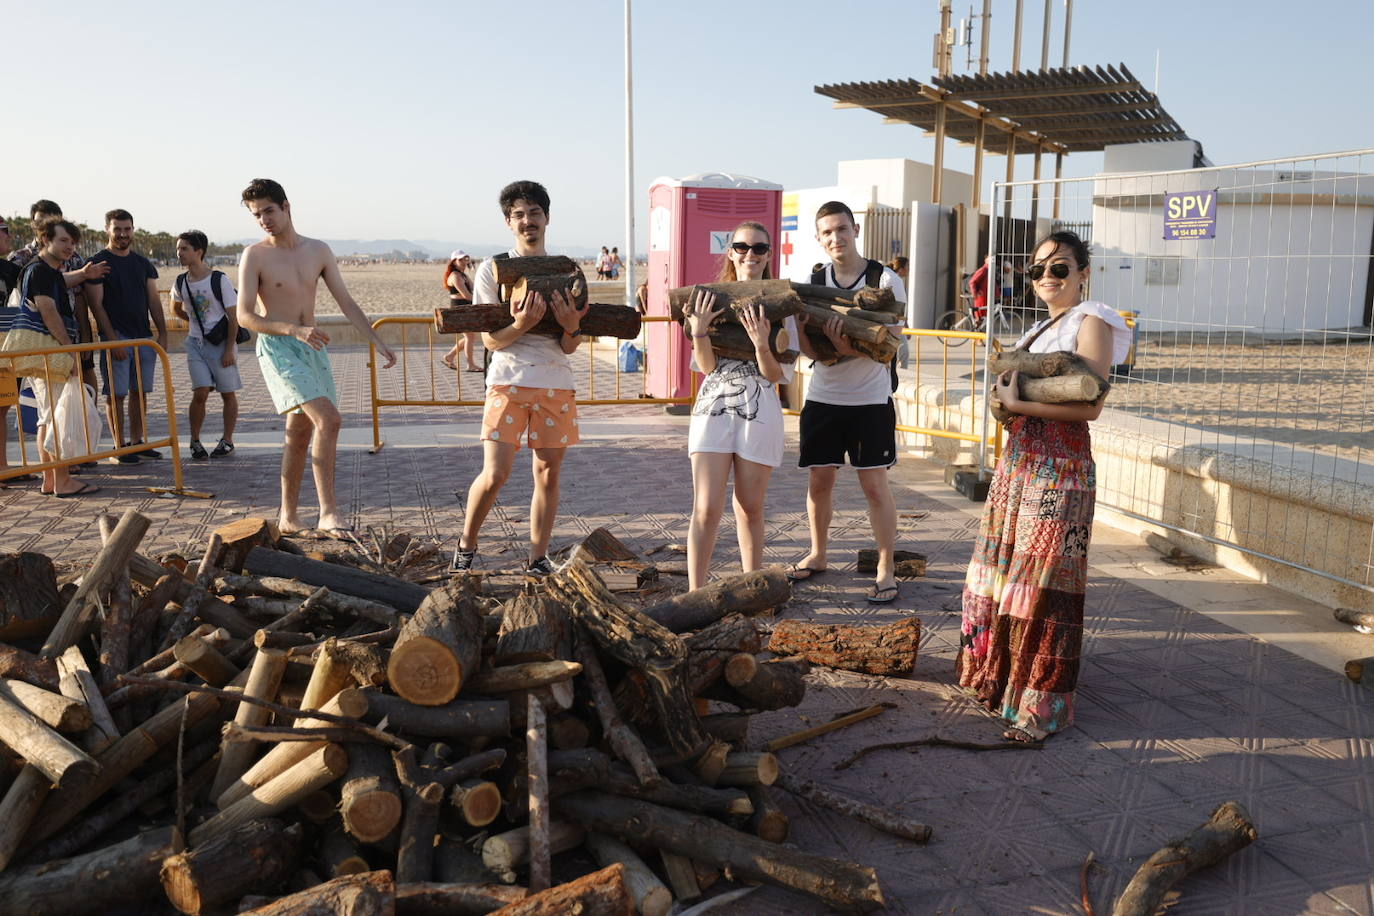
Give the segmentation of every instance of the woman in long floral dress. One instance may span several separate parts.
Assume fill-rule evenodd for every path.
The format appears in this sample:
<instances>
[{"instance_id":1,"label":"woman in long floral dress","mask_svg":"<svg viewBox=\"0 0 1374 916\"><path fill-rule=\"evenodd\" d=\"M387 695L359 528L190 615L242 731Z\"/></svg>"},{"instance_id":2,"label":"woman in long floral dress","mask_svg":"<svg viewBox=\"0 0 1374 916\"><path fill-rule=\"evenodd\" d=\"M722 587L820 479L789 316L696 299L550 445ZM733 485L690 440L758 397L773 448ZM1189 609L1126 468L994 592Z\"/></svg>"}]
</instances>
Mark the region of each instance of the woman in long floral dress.
<instances>
[{"instance_id":1,"label":"woman in long floral dress","mask_svg":"<svg viewBox=\"0 0 1374 916\"><path fill-rule=\"evenodd\" d=\"M1005 733L1009 740L1038 741L1071 725L1082 638L1088 549L1095 502L1095 470L1088 424L1100 415L1104 398L1092 403L1042 404L1019 399L1017 373L1010 371L997 379L995 396L1012 415L1007 445L995 472L962 597L963 612L958 670L960 684L1010 726ZM1038 244L1026 274L1050 315L1021 338L1031 352L1073 351L1105 379L1112 365L1123 360L1130 343L1130 330L1116 311L1102 303L1083 299L1091 270L1088 247L1072 232L1055 232Z\"/></svg>"}]
</instances>

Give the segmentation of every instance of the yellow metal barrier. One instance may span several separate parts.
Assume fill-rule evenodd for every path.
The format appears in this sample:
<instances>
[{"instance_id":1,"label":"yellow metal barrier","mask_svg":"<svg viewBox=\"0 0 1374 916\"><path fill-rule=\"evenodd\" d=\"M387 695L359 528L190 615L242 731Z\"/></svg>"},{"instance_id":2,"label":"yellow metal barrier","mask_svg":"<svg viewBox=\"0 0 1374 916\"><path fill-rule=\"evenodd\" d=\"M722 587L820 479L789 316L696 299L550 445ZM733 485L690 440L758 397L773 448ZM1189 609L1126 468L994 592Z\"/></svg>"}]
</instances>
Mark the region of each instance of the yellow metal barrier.
<instances>
[{"instance_id":1,"label":"yellow metal barrier","mask_svg":"<svg viewBox=\"0 0 1374 916\"><path fill-rule=\"evenodd\" d=\"M79 365L81 353L130 348L145 347L153 349L161 364L167 409L168 436L155 439L147 436L147 411L144 415L145 441L134 445L98 450L93 447L100 437L98 429L94 440L83 409L83 430L87 451L84 455L62 455L60 436L54 436L56 460L29 462L22 423L18 424L21 465L0 469L0 480L29 473L77 465L89 461L115 457L157 447L171 448L174 488L148 487L149 492L199 498L211 498L215 494L185 489L184 485L176 422L175 394L172 382L168 353L152 339L102 341L19 351L8 351L0 355L0 362L12 383L13 373L6 361L15 358L33 356L43 357L45 367L50 366L49 357L60 354L71 354ZM142 391L142 369L136 357L131 353L135 378L130 388ZM48 386L48 415L52 416L60 389L55 383ZM3 394L4 384L0 382L0 404L11 403Z\"/></svg>"},{"instance_id":2,"label":"yellow metal barrier","mask_svg":"<svg viewBox=\"0 0 1374 916\"><path fill-rule=\"evenodd\" d=\"M412 316L389 316L375 320L371 326L377 330L390 326L399 327L400 343L394 347L401 376L401 398L380 398L376 345L369 344L369 372L374 445L370 452L375 453L385 445L380 433L380 410L384 407L480 407L484 405L485 386L478 380L476 397L465 398L463 392L463 369L450 370L443 366L440 357L460 335L437 333L433 318ZM597 398L596 394L598 338L589 337L584 345L589 363L586 389L587 396L574 399L578 406L638 405L689 405L694 402L698 380L698 373L693 373L692 396L683 398L660 398L641 395L631 397L623 394L621 388L621 372L616 370L613 396ZM412 397L409 368L415 353L423 354L423 369L428 375L428 396ZM437 384L440 373L456 375L456 391L454 397L440 397ZM423 344L417 340L412 351L410 328L424 326ZM671 316L642 316L643 323L672 321ZM643 379L647 374L647 366L637 376ZM617 338L611 346L617 349L620 342ZM437 354L436 343L443 349ZM612 359L619 354L613 349Z\"/></svg>"}]
</instances>

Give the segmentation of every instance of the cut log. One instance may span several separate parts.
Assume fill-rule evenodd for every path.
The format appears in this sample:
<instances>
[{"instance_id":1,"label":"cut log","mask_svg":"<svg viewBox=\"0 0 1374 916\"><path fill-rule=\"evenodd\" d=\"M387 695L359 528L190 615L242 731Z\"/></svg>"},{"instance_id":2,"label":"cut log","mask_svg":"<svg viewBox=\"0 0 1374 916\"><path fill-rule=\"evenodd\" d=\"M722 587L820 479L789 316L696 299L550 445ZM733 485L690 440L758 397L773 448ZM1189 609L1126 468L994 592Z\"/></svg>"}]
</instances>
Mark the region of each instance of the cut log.
<instances>
[{"instance_id":1,"label":"cut log","mask_svg":"<svg viewBox=\"0 0 1374 916\"><path fill-rule=\"evenodd\" d=\"M1347 608L1336 608L1333 613L1336 621L1355 627L1363 627L1370 631L1374 631L1374 613L1360 611Z\"/></svg>"},{"instance_id":2,"label":"cut log","mask_svg":"<svg viewBox=\"0 0 1374 916\"><path fill-rule=\"evenodd\" d=\"M336 824L321 833L316 845L316 863L322 875L329 878L358 874L370 870L370 866L351 838Z\"/></svg>"},{"instance_id":3,"label":"cut log","mask_svg":"<svg viewBox=\"0 0 1374 916\"><path fill-rule=\"evenodd\" d=\"M258 649L249 671L244 696L271 701L275 699L287 662L286 652L274 649ZM211 788L211 798L218 798L247 770L257 749L255 741L224 742L216 775ZM263 707L249 703L240 703L233 722L242 726L257 726L266 724L271 713Z\"/></svg>"},{"instance_id":4,"label":"cut log","mask_svg":"<svg viewBox=\"0 0 1374 916\"><path fill-rule=\"evenodd\" d=\"M168 900L181 912L197 916L238 898L251 891L269 889L284 882L294 868L302 830L270 817L247 822L215 838L166 859L161 870L161 883Z\"/></svg>"},{"instance_id":5,"label":"cut log","mask_svg":"<svg viewBox=\"0 0 1374 916\"><path fill-rule=\"evenodd\" d=\"M765 279L759 280L697 284L670 289L668 293L670 315L675 322L682 323L689 313L688 305L698 289L704 289L718 296L717 307L729 307L737 313L739 305L759 301L771 304L776 313L765 312L766 317L772 322L799 313L801 306L801 300L794 290L791 282L785 279Z\"/></svg>"},{"instance_id":6,"label":"cut log","mask_svg":"<svg viewBox=\"0 0 1374 916\"><path fill-rule=\"evenodd\" d=\"M19 772L0 801L0 872L7 868L29 827L51 788L51 780L33 764L26 764Z\"/></svg>"},{"instance_id":7,"label":"cut log","mask_svg":"<svg viewBox=\"0 0 1374 916\"><path fill-rule=\"evenodd\" d=\"M702 897L702 892L697 880L696 867L688 857L664 850L660 850L660 857L664 871L672 888L673 896L684 903L694 902Z\"/></svg>"},{"instance_id":8,"label":"cut log","mask_svg":"<svg viewBox=\"0 0 1374 916\"><path fill-rule=\"evenodd\" d=\"M989 355L989 370L994 376L1014 370L1024 378L1037 379L1075 374L1097 376L1082 357L1071 351L1055 351L1036 353L1021 349L1004 349Z\"/></svg>"},{"instance_id":9,"label":"cut log","mask_svg":"<svg viewBox=\"0 0 1374 916\"><path fill-rule=\"evenodd\" d=\"M707 781L711 786L742 787L771 786L776 780L779 773L779 765L776 756L767 752L729 752L724 757L720 766Z\"/></svg>"},{"instance_id":10,"label":"cut log","mask_svg":"<svg viewBox=\"0 0 1374 916\"><path fill-rule=\"evenodd\" d=\"M407 735L430 738L506 737L510 735L511 716L510 703L506 700L456 700L440 706L419 706L398 697L368 689L365 693L368 700L368 711L364 718L373 725L385 718L391 730Z\"/></svg>"},{"instance_id":11,"label":"cut log","mask_svg":"<svg viewBox=\"0 0 1374 916\"><path fill-rule=\"evenodd\" d=\"M216 579L216 590L222 594L231 593L237 596L257 596L306 599L317 593L318 588L293 579L268 576L226 574ZM318 607L332 612L345 614L389 626L397 622L399 612L392 606L368 599L327 590L318 602Z\"/></svg>"},{"instance_id":12,"label":"cut log","mask_svg":"<svg viewBox=\"0 0 1374 916\"><path fill-rule=\"evenodd\" d=\"M1345 672L1350 680L1356 683L1364 683L1366 672L1374 673L1374 656L1346 661L1344 668Z\"/></svg>"},{"instance_id":13,"label":"cut log","mask_svg":"<svg viewBox=\"0 0 1374 916\"><path fill-rule=\"evenodd\" d=\"M450 803L459 813L466 824L473 827L483 827L495 820L502 810L502 800L500 791L495 783L480 779L467 779L455 785L449 795Z\"/></svg>"},{"instance_id":14,"label":"cut log","mask_svg":"<svg viewBox=\"0 0 1374 916\"><path fill-rule=\"evenodd\" d=\"M526 749L527 765L528 830L530 855L529 888L532 893L538 893L551 887L551 856L549 830L550 820L547 751L547 724L544 709L536 697L530 696L527 701Z\"/></svg>"},{"instance_id":15,"label":"cut log","mask_svg":"<svg viewBox=\"0 0 1374 916\"><path fill-rule=\"evenodd\" d=\"M525 865L530 861L531 845L531 833L528 825L487 838L482 847L482 857L486 867L501 872L513 871L517 866ZM550 854L555 855L573 849L582 844L585 836L584 831L576 822L554 818L549 823L548 837Z\"/></svg>"},{"instance_id":16,"label":"cut log","mask_svg":"<svg viewBox=\"0 0 1374 916\"><path fill-rule=\"evenodd\" d=\"M0 554L0 642L13 642L46 634L58 619L62 611L54 567L50 559L40 553L22 552ZM0 655L0 670L3 670L3 655Z\"/></svg>"},{"instance_id":17,"label":"cut log","mask_svg":"<svg viewBox=\"0 0 1374 916\"><path fill-rule=\"evenodd\" d=\"M422 883L398 885L396 896L396 916L483 916L509 904L523 901L528 895L526 888L489 883Z\"/></svg>"},{"instance_id":18,"label":"cut log","mask_svg":"<svg viewBox=\"0 0 1374 916\"><path fill-rule=\"evenodd\" d=\"M861 821L879 830L923 844L929 841L931 828L902 816L891 810L867 804L803 778L785 772L779 774L776 785L821 806Z\"/></svg>"},{"instance_id":19,"label":"cut log","mask_svg":"<svg viewBox=\"0 0 1374 916\"><path fill-rule=\"evenodd\" d=\"M85 635L91 624L97 604L116 576L128 567L129 561L150 524L150 520L130 508L124 514L111 536L94 559L89 570L83 575L81 583L47 636L40 653L45 658L55 658Z\"/></svg>"},{"instance_id":20,"label":"cut log","mask_svg":"<svg viewBox=\"0 0 1374 916\"><path fill-rule=\"evenodd\" d=\"M264 518L247 517L229 522L214 529L213 533L221 538L221 547L215 566L228 573L240 573L248 554L255 547L275 549L279 536L276 524Z\"/></svg>"},{"instance_id":21,"label":"cut log","mask_svg":"<svg viewBox=\"0 0 1374 916\"><path fill-rule=\"evenodd\" d=\"M635 913L634 902L624 878L624 867L618 863L569 882L529 896L523 900L493 911L493 916L567 916L572 913L581 916L631 916Z\"/></svg>"},{"instance_id":22,"label":"cut log","mask_svg":"<svg viewBox=\"0 0 1374 916\"><path fill-rule=\"evenodd\" d=\"M920 620L913 616L890 624L878 626L865 625L816 624L795 620L783 620L776 626L768 645L769 650L777 655L796 656L814 664L877 675L905 675L910 673L915 665L920 636Z\"/></svg>"},{"instance_id":23,"label":"cut log","mask_svg":"<svg viewBox=\"0 0 1374 916\"><path fill-rule=\"evenodd\" d=\"M493 664L499 666L528 662L552 661L561 657L560 648L568 639L568 623L566 610L557 602L545 596L521 593L503 606L497 645L492 657Z\"/></svg>"},{"instance_id":24,"label":"cut log","mask_svg":"<svg viewBox=\"0 0 1374 916\"><path fill-rule=\"evenodd\" d=\"M628 846L616 838L600 833L587 834L587 845L600 866L604 868L618 863L625 868L624 879L634 903L636 911L641 916L666 916L672 906L673 896L643 860Z\"/></svg>"},{"instance_id":25,"label":"cut log","mask_svg":"<svg viewBox=\"0 0 1374 916\"><path fill-rule=\"evenodd\" d=\"M62 785L66 780L81 781L95 774L98 769L97 762L65 738L58 734L12 698L0 692L0 741L22 756L50 779L54 785Z\"/></svg>"},{"instance_id":26,"label":"cut log","mask_svg":"<svg viewBox=\"0 0 1374 916\"><path fill-rule=\"evenodd\" d=\"M1122 893L1112 912L1112 916L1149 916L1156 913L1168 892L1182 879L1196 870L1219 863L1233 853L1253 843L1259 835L1245 808L1235 801L1227 801L1218 806L1207 821L1184 837L1159 849L1141 866Z\"/></svg>"},{"instance_id":27,"label":"cut log","mask_svg":"<svg viewBox=\"0 0 1374 916\"><path fill-rule=\"evenodd\" d=\"M477 596L468 580L464 579L431 592L402 629L392 649L388 666L388 681L393 691L404 699L422 706L438 706L448 703L457 696L465 680L477 672L480 660L482 632L482 616Z\"/></svg>"},{"instance_id":28,"label":"cut log","mask_svg":"<svg viewBox=\"0 0 1374 916\"><path fill-rule=\"evenodd\" d=\"M554 276L582 270L577 262L566 256L560 255L544 255L493 259L493 277L498 286L513 287L522 277Z\"/></svg>"},{"instance_id":29,"label":"cut log","mask_svg":"<svg viewBox=\"0 0 1374 916\"><path fill-rule=\"evenodd\" d=\"M824 323L833 319L839 319L841 326L841 333L852 342L869 344L875 346L891 345L893 343L890 333L885 325L863 320L855 317L839 314L827 306L816 305L805 301L803 296L803 309L801 313L807 316L809 323Z\"/></svg>"},{"instance_id":30,"label":"cut log","mask_svg":"<svg viewBox=\"0 0 1374 916\"><path fill-rule=\"evenodd\" d=\"M742 653L732 657L726 666L725 680L745 700L749 707L760 710L771 710L800 705L805 696L806 684L802 670L792 661L785 659L760 661L753 655Z\"/></svg>"},{"instance_id":31,"label":"cut log","mask_svg":"<svg viewBox=\"0 0 1374 916\"><path fill-rule=\"evenodd\" d=\"M507 305L475 304L435 308L435 329L437 333L496 332L514 323ZM637 310L626 306L590 303L580 322L580 328L585 336L633 339L640 334L641 319ZM550 308L545 315L528 333L544 336L561 336L562 330Z\"/></svg>"},{"instance_id":32,"label":"cut log","mask_svg":"<svg viewBox=\"0 0 1374 916\"><path fill-rule=\"evenodd\" d=\"M432 878L435 837L437 833L440 808L446 791L439 782L409 783L403 780L404 808L399 834L396 876L404 883L428 881Z\"/></svg>"},{"instance_id":33,"label":"cut log","mask_svg":"<svg viewBox=\"0 0 1374 916\"><path fill-rule=\"evenodd\" d=\"M173 647L174 658L208 683L223 683L232 678L239 671L227 658L208 642L198 637L189 635L178 640Z\"/></svg>"},{"instance_id":34,"label":"cut log","mask_svg":"<svg viewBox=\"0 0 1374 916\"><path fill-rule=\"evenodd\" d=\"M54 660L42 658L0 641L0 677L13 678L48 690L59 691L60 678Z\"/></svg>"},{"instance_id":35,"label":"cut log","mask_svg":"<svg viewBox=\"0 0 1374 916\"><path fill-rule=\"evenodd\" d=\"M249 796L256 789L275 779L306 758L326 748L327 742L316 740L280 742L215 798L221 812ZM367 709L367 699L363 692L353 688L345 688L323 705L320 711L331 715L361 718ZM296 720L296 727L302 729L326 727L332 723L315 717Z\"/></svg>"},{"instance_id":36,"label":"cut log","mask_svg":"<svg viewBox=\"0 0 1374 916\"><path fill-rule=\"evenodd\" d=\"M241 911L240 916L396 916L396 887L391 871L379 870L335 878L246 911Z\"/></svg>"},{"instance_id":37,"label":"cut log","mask_svg":"<svg viewBox=\"0 0 1374 916\"><path fill-rule=\"evenodd\" d=\"M0 678L0 695L26 710L50 728L66 733L79 732L91 727L93 720L91 712L85 703L56 692L52 692L19 680ZM15 748L21 752L23 748Z\"/></svg>"},{"instance_id":38,"label":"cut log","mask_svg":"<svg viewBox=\"0 0 1374 916\"><path fill-rule=\"evenodd\" d=\"M924 554L903 550L894 550L894 572L896 577L902 579L924 577L926 573L927 559ZM864 548L859 551L856 572L871 575L877 574L879 551L874 548Z\"/></svg>"},{"instance_id":39,"label":"cut log","mask_svg":"<svg viewBox=\"0 0 1374 916\"><path fill-rule=\"evenodd\" d=\"M191 831L189 838L192 845L198 845L230 831L238 825L259 818L271 817L293 806L305 797L342 777L347 772L348 754L340 745L330 744L321 748L271 780L252 790L250 794L226 808Z\"/></svg>"},{"instance_id":40,"label":"cut log","mask_svg":"<svg viewBox=\"0 0 1374 916\"><path fill-rule=\"evenodd\" d=\"M300 708L304 710L321 708L342 690L352 687L355 682L350 668L343 656L337 649L337 639L327 639L316 654L310 677L300 703Z\"/></svg>"},{"instance_id":41,"label":"cut log","mask_svg":"<svg viewBox=\"0 0 1374 916\"><path fill-rule=\"evenodd\" d=\"M181 604L184 609L187 604L193 602L196 617L216 627L222 627L234 636L243 639L251 638L259 627L238 610L194 583L178 576L168 581L171 600Z\"/></svg>"},{"instance_id":42,"label":"cut log","mask_svg":"<svg viewBox=\"0 0 1374 916\"><path fill-rule=\"evenodd\" d=\"M582 672L582 665L577 662L561 660L542 662L529 662L492 668L475 673L464 686L465 690L477 694L501 694L531 689L570 680Z\"/></svg>"},{"instance_id":43,"label":"cut log","mask_svg":"<svg viewBox=\"0 0 1374 916\"><path fill-rule=\"evenodd\" d=\"M257 547L249 552L244 568L252 574L293 579L318 587L327 587L331 593L338 593L370 599L406 612L415 612L430 591L426 588L394 577L359 570L338 564L314 560L278 551Z\"/></svg>"},{"instance_id":44,"label":"cut log","mask_svg":"<svg viewBox=\"0 0 1374 916\"><path fill-rule=\"evenodd\" d=\"M164 859L174 852L175 828L167 827L140 834L117 844L68 859L11 870L0 875L0 916L80 916L115 912L132 901L148 899L159 892L159 873Z\"/></svg>"},{"instance_id":45,"label":"cut log","mask_svg":"<svg viewBox=\"0 0 1374 916\"><path fill-rule=\"evenodd\" d=\"M586 279L579 267L570 272L556 275L523 276L511 287L509 301L513 303L523 301L526 295L533 293L543 295L548 310L552 312L553 294L560 293L579 310L585 307L588 303Z\"/></svg>"},{"instance_id":46,"label":"cut log","mask_svg":"<svg viewBox=\"0 0 1374 916\"><path fill-rule=\"evenodd\" d=\"M702 727L714 739L728 743L738 745L742 743L747 739L749 723L752 717L750 713L735 712L731 713L715 713L701 717Z\"/></svg>"},{"instance_id":47,"label":"cut log","mask_svg":"<svg viewBox=\"0 0 1374 916\"><path fill-rule=\"evenodd\" d=\"M717 356L752 362L757 360L756 347L743 326L730 322L720 322L708 329L709 337L713 350ZM790 364L795 362L798 354L796 341L792 340L786 329L776 324L769 327L768 343L770 352L779 363Z\"/></svg>"},{"instance_id":48,"label":"cut log","mask_svg":"<svg viewBox=\"0 0 1374 916\"><path fill-rule=\"evenodd\" d=\"M594 647L590 639L579 637L576 641L575 650L577 657L582 662L586 682L592 694L592 703L602 727L603 733L614 752L630 765L640 783L648 786L657 785L661 780L659 773L641 739L620 717Z\"/></svg>"},{"instance_id":49,"label":"cut log","mask_svg":"<svg viewBox=\"0 0 1374 916\"><path fill-rule=\"evenodd\" d=\"M886 905L875 871L870 868L787 849L730 828L714 820L641 801L593 791L583 791L559 800L560 813L579 821L587 828L618 835L630 842L656 847L731 871L736 879L755 880L805 893L842 912L867 913Z\"/></svg>"},{"instance_id":50,"label":"cut log","mask_svg":"<svg viewBox=\"0 0 1374 916\"><path fill-rule=\"evenodd\" d=\"M703 587L646 607L642 613L675 633L699 629L731 613L741 613L750 616L780 607L790 600L792 589L782 568L769 568L731 576Z\"/></svg>"},{"instance_id":51,"label":"cut log","mask_svg":"<svg viewBox=\"0 0 1374 916\"><path fill-rule=\"evenodd\" d=\"M1097 378L1085 375L1067 375L1040 379L1025 378L1018 380L1020 396L1024 400L1039 403L1063 403L1094 402L1103 395L1109 386Z\"/></svg>"},{"instance_id":52,"label":"cut log","mask_svg":"<svg viewBox=\"0 0 1374 916\"><path fill-rule=\"evenodd\" d=\"M604 791L694 813L704 813L720 819L752 814L754 808L747 794L739 789L717 788L694 784L684 784L663 780L658 786L648 787L641 784L627 770L614 765L608 778L600 784Z\"/></svg>"},{"instance_id":53,"label":"cut log","mask_svg":"<svg viewBox=\"0 0 1374 916\"><path fill-rule=\"evenodd\" d=\"M681 639L642 613L621 604L582 561L575 560L562 570L546 578L545 587L563 602L575 619L603 651L647 675L658 716L657 724L670 748L685 758L693 758L709 746L709 739L702 730L686 689L686 648Z\"/></svg>"},{"instance_id":54,"label":"cut log","mask_svg":"<svg viewBox=\"0 0 1374 916\"><path fill-rule=\"evenodd\" d=\"M904 304L897 301L891 288L881 288L863 287L857 290L846 290L824 285L794 283L792 287L796 293L804 299L816 300L821 304L828 306L838 305L849 305L867 310L892 314L905 314Z\"/></svg>"},{"instance_id":55,"label":"cut log","mask_svg":"<svg viewBox=\"0 0 1374 916\"><path fill-rule=\"evenodd\" d=\"M59 673L59 689L62 695L82 703L88 711L92 720L91 730L82 737L82 744L89 753L97 753L118 739L120 735L102 695L79 647L71 646L56 661L56 668Z\"/></svg>"},{"instance_id":56,"label":"cut log","mask_svg":"<svg viewBox=\"0 0 1374 916\"><path fill-rule=\"evenodd\" d=\"M755 835L770 842L781 844L786 842L790 831L790 820L778 803L776 796L776 790L768 786L758 785L747 789L750 799L754 806L754 813L750 816L749 823L750 828Z\"/></svg>"},{"instance_id":57,"label":"cut log","mask_svg":"<svg viewBox=\"0 0 1374 916\"><path fill-rule=\"evenodd\" d=\"M349 768L341 789L339 808L345 830L361 842L376 843L391 835L399 823L402 815L402 800L391 755L379 746L361 743L350 748Z\"/></svg>"},{"instance_id":58,"label":"cut log","mask_svg":"<svg viewBox=\"0 0 1374 916\"><path fill-rule=\"evenodd\" d=\"M763 639L757 621L739 614L732 614L684 637L688 650L689 691L695 696L724 676L725 663L737 653L756 653L762 650Z\"/></svg>"}]
</instances>

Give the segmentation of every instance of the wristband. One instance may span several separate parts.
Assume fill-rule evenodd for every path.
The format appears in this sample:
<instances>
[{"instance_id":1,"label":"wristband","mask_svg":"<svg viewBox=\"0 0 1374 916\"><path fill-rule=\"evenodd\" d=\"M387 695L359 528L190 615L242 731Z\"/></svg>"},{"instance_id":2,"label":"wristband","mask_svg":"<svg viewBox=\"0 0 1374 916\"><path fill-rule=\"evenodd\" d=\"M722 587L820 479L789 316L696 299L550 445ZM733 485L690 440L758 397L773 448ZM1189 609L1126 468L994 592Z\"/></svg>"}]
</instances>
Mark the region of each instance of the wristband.
<instances>
[{"instance_id":1,"label":"wristband","mask_svg":"<svg viewBox=\"0 0 1374 916\"><path fill-rule=\"evenodd\" d=\"M699 334L695 334L691 335L694 339L705 338L710 336L709 331L707 333Z\"/></svg>"},{"instance_id":2,"label":"wristband","mask_svg":"<svg viewBox=\"0 0 1374 916\"><path fill-rule=\"evenodd\" d=\"M563 328L563 334L567 336L574 337L580 337L583 331L579 328L575 330L569 331Z\"/></svg>"}]
</instances>

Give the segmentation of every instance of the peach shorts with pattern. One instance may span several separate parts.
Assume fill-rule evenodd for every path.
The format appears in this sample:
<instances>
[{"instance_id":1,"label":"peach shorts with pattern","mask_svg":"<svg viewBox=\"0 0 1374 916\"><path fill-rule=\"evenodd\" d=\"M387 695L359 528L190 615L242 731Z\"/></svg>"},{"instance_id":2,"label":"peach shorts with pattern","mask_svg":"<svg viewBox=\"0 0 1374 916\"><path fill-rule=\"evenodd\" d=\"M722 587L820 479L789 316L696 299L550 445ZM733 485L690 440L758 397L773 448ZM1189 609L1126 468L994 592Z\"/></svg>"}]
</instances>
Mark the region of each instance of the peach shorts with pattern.
<instances>
[{"instance_id":1,"label":"peach shorts with pattern","mask_svg":"<svg viewBox=\"0 0 1374 916\"><path fill-rule=\"evenodd\" d=\"M481 440L513 443L519 449L521 433L526 433L526 442L530 448L561 448L576 444L579 439L575 391L568 389L535 388L509 385L497 385L490 388L486 394L482 424Z\"/></svg>"}]
</instances>

